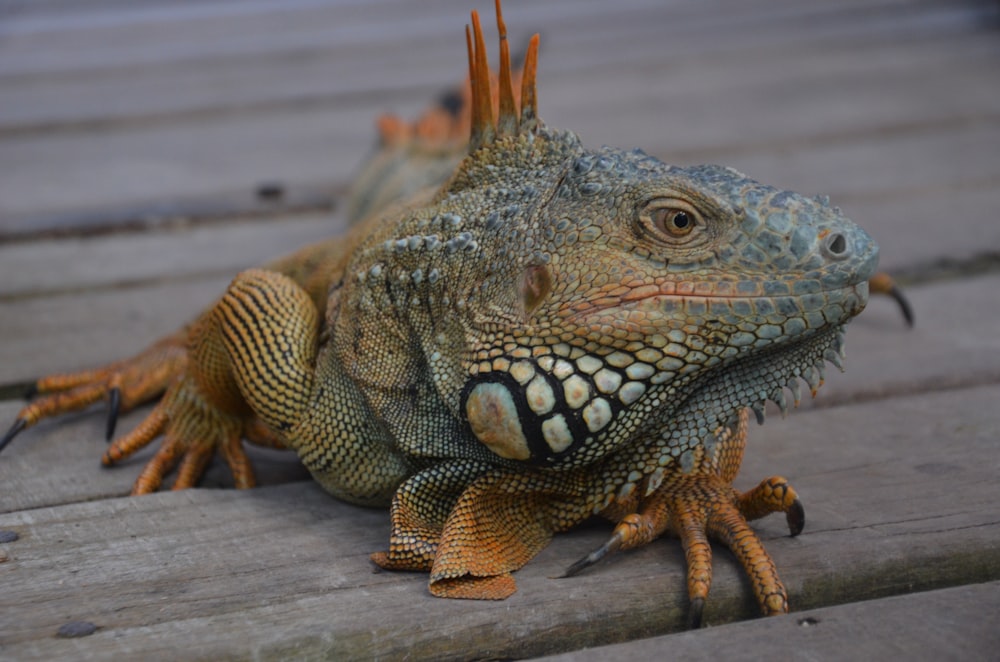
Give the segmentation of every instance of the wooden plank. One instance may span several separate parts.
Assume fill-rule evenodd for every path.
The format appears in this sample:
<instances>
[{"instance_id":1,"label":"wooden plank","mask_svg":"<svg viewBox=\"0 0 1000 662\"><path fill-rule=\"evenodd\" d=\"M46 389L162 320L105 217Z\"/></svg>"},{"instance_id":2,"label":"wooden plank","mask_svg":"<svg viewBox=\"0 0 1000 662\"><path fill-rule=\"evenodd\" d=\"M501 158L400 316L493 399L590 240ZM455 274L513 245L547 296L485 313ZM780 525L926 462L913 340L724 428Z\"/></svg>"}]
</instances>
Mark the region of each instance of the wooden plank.
<instances>
[{"instance_id":1,"label":"wooden plank","mask_svg":"<svg viewBox=\"0 0 1000 662\"><path fill-rule=\"evenodd\" d=\"M3 303L4 315L0 316L0 357L0 384L35 379L44 374L90 368L135 354L160 337L180 327L217 299L232 277L217 275L165 283L151 283L136 287L87 292L67 292L59 295L27 298Z\"/></svg>"},{"instance_id":2,"label":"wooden plank","mask_svg":"<svg viewBox=\"0 0 1000 662\"><path fill-rule=\"evenodd\" d=\"M988 614L1000 612L1000 582L983 583L813 610L751 623L736 623L694 632L680 633L622 644L600 647L543 658L546 662L583 662L616 659L647 659L661 657L667 650L672 658L694 661L779 659L790 655L796 659L897 659L920 660L947 659L991 659L1000 645L1000 631Z\"/></svg>"},{"instance_id":3,"label":"wooden plank","mask_svg":"<svg viewBox=\"0 0 1000 662\"><path fill-rule=\"evenodd\" d=\"M934 278L933 267L950 265L958 269L982 259L981 268L997 268L1000 243L1000 224L993 221L1000 217L1000 181L970 179L959 183L930 183L919 189L905 189L872 194L868 197L850 194L833 198L849 216L871 232L880 245L881 252L880 267L892 273L908 273L911 279L921 280L927 277ZM949 231L943 219L959 219L960 229Z\"/></svg>"},{"instance_id":4,"label":"wooden plank","mask_svg":"<svg viewBox=\"0 0 1000 662\"><path fill-rule=\"evenodd\" d=\"M205 118L185 125L130 126L117 131L31 137L15 137L5 140L0 155L5 176L0 185L0 222L7 217L20 227L26 218L86 212L89 217L100 211L116 213L119 207L155 206L170 200L225 195L252 194L260 183L273 181L320 187L348 181L374 140L374 118L371 108L337 110L309 109L275 115L267 113ZM414 101L411 113L424 103Z\"/></svg>"},{"instance_id":5,"label":"wooden plank","mask_svg":"<svg viewBox=\"0 0 1000 662\"><path fill-rule=\"evenodd\" d=\"M263 55L272 57L321 51L341 43L365 44L377 40L431 44L454 34L454 24L465 20L471 7L488 16L493 11L490 2L473 7L456 0L425 2L419 8L402 0L316 2L311 0L291 0L278 7L268 2L158 2L91 5L75 1L55 12L44 10L43 1L23 7L0 26L3 58L0 76L37 75L131 69L193 61L206 62ZM814 1L807 6L785 0L750 5L732 0L714 2L707 12L704 3L624 0L612 8L598 0L554 0L546 3L507 3L505 15L522 25L531 24L548 32L561 25L589 40L594 34L654 28L659 35L688 35L701 51L724 50L736 41L799 42L859 29L859 18L865 19L864 32L884 38L922 26L940 31L965 22L971 11L944 3L937 5L910 1ZM670 38L659 45L661 49L689 48ZM701 39L698 31L710 31L723 37L713 41ZM609 53L609 57L622 57L623 53Z\"/></svg>"},{"instance_id":6,"label":"wooden plank","mask_svg":"<svg viewBox=\"0 0 1000 662\"><path fill-rule=\"evenodd\" d=\"M800 149L792 153L735 154L723 159L759 179L809 193L826 193L887 244L887 262L898 268L940 256L964 257L998 243L997 225L989 220L995 217L998 198L995 192L1000 173L990 146L1000 140L1000 125L983 124L963 127L917 137L901 136L872 143L862 141ZM335 157L329 143L302 144L302 162L285 167L268 156L288 148L291 137L286 135L279 141L264 139L258 158L239 163L243 153L219 154L197 168L184 168L180 161L163 170L157 164L122 157L119 163L90 171L79 164L74 176L80 186L69 183L65 193L43 193L57 207L85 201L94 206L107 199L103 179L107 174L122 174L134 168L124 181L124 191L115 194L121 204L139 205L162 196L165 189L193 193L188 181L198 188L198 194L209 195L241 180L249 190L257 182L265 180L291 181L312 178L319 172L339 171L342 178L347 178L357 165L351 160ZM246 149L268 131L249 130L252 123L239 122L225 126L201 127L190 138L212 142L228 132L248 131ZM23 172L15 170L3 185L30 190L43 188L42 183L32 179L30 166ZM367 130L351 138L359 155L370 134ZM27 225L30 221L20 221L12 207L5 223ZM324 160L328 167L312 169L311 155ZM171 138L169 133L158 135L166 144ZM35 162L41 168L47 167L45 157ZM148 131L144 139L156 141ZM943 215L950 219L948 223L939 222ZM33 141L31 149L39 147L39 141ZM117 144L123 136L108 141Z\"/></svg>"},{"instance_id":7,"label":"wooden plank","mask_svg":"<svg viewBox=\"0 0 1000 662\"><path fill-rule=\"evenodd\" d=\"M445 71L459 71L455 49L461 54L461 27L469 7L455 1L417 8L405 2L355 4L258 7L213 14L210 6L199 8L198 15L175 10L126 23L119 9L104 27L82 18L78 26L61 19L62 29L18 29L19 21L11 21L6 42L0 45L0 83L8 89L7 102L0 111L0 131L50 130L85 123L161 118L165 115L316 101L347 94L413 90L448 83ZM712 59L796 49L808 57L820 44L857 59L843 43L845 29L865 35L861 50L890 47L901 38L954 36L969 29L948 16L965 16L967 9L922 6L912 15L901 17L896 3L833 8L817 2L805 10L786 3L757 4L733 3L715 16L674 3L624 2L612 6L593 1L508 7L509 24L553 36L553 49L546 49L549 73L647 69L646 75L690 60L710 65ZM775 66L758 67L760 74L801 71L802 66L786 57ZM940 68L941 61L911 47L914 56ZM869 56L868 65L898 59ZM960 48L947 50L944 66L948 64ZM629 48L602 49L615 44L629 44ZM815 86L802 72L794 77Z\"/></svg>"},{"instance_id":8,"label":"wooden plank","mask_svg":"<svg viewBox=\"0 0 1000 662\"><path fill-rule=\"evenodd\" d=\"M0 503L22 510L0 516L0 529L18 532L20 539L2 546L9 560L1 565L5 590L0 605L0 642L6 655L20 659L72 657L103 659L134 655L167 656L179 646L196 659L298 657L448 659L537 655L673 631L682 625L685 601L681 551L675 541L662 541L619 557L568 581L551 578L606 537L607 525L595 525L558 537L537 559L517 574L520 591L506 602L462 602L429 598L422 574L373 572L364 554L385 546L387 515L338 503L309 482L242 492L201 490L25 510L32 498L6 463L0 466ZM780 517L767 518L757 528L776 561L797 610L960 584L1000 580L1000 525L994 513L1000 490L995 440L1000 428L994 412L1000 385L810 412L770 426L768 436L754 434L741 483L748 485L777 470L790 477L806 502L807 526L802 536L788 539ZM705 616L712 625L754 614L745 585L728 554L717 549L712 596ZM63 640L52 635L70 620L90 621L100 628L91 637Z\"/></svg>"},{"instance_id":9,"label":"wooden plank","mask_svg":"<svg viewBox=\"0 0 1000 662\"><path fill-rule=\"evenodd\" d=\"M112 287L134 287L162 282L214 277L230 278L243 269L259 265L306 245L344 233L346 225L342 217L331 214L308 214L300 216L266 217L256 221L171 227L154 231L0 244L0 301L22 300L29 298L78 293Z\"/></svg>"},{"instance_id":10,"label":"wooden plank","mask_svg":"<svg viewBox=\"0 0 1000 662\"><path fill-rule=\"evenodd\" d=\"M877 158L851 171L892 174L902 163L940 163L931 144L915 155L877 149L882 133L939 131L969 122L995 122L1000 97L991 83L997 56L994 40L965 23L966 10L934 5L835 3L823 9L795 9L795 2L741 9L737 2L712 17L694 6L664 7L648 1L613 10L606 4L510 7L510 23L544 31L547 45L543 58L543 108L549 121L576 129L591 142L635 146L678 160L726 160L765 151L761 170L735 163L760 178L827 193L838 179L811 170L809 158L784 165L786 152L818 142L828 145L847 140L874 144ZM357 36L342 43L319 28L296 33L306 23L334 22L341 8L308 7L282 30L286 43L305 36L330 44L299 58L268 49L196 59L184 70L143 68L134 56L156 33L172 42L192 32L203 43L253 43L246 35L268 36L274 15L252 16L252 25L228 24L225 14L209 27L174 32L151 20L137 41L113 47L113 61L133 67L131 75L116 70L87 76L58 75L48 85L32 76L8 77L4 106L36 120L49 109L83 108L91 98L100 126L84 123L82 131L9 133L0 150L0 223L36 221L72 210L113 210L177 198L235 194L267 179L310 185L347 181L372 141L373 115L383 108L414 114L437 90L461 77L460 56L442 35L453 20L463 21L466 7L437 3L411 26L414 10L395 3L368 9L352 5L342 37L359 20L373 41L373 53L352 54ZM969 139L976 149L956 156L980 179L995 175L978 155L994 136ZM114 119L115 108L147 103L130 116L156 115L156 121ZM83 34L105 50L118 42L96 28ZM72 29L50 34L79 56ZM378 8L402 11L383 30ZM930 174L936 183L954 177L944 166ZM389 47L388 41L412 30L414 34ZM936 80L935 93L928 96L927 78Z\"/></svg>"},{"instance_id":11,"label":"wooden plank","mask_svg":"<svg viewBox=\"0 0 1000 662\"><path fill-rule=\"evenodd\" d=\"M36 378L44 374L93 367L134 354L159 337L179 328L219 297L233 276L244 268L256 266L310 242L325 238L343 228L342 220L324 214L296 218L166 230L156 232L0 245L0 298L5 312L0 318L0 385Z\"/></svg>"}]
</instances>

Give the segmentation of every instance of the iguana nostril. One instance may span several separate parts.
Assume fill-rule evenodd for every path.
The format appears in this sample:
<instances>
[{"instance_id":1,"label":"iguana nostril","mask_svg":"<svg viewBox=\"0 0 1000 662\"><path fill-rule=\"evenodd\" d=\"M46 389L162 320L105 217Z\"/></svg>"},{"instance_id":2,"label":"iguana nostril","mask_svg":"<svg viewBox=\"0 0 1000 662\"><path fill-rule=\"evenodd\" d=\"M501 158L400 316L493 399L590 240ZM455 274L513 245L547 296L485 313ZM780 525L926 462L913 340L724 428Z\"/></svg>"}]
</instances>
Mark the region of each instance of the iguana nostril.
<instances>
[{"instance_id":1,"label":"iguana nostril","mask_svg":"<svg viewBox=\"0 0 1000 662\"><path fill-rule=\"evenodd\" d=\"M849 253L846 239L842 233L835 233L828 237L825 244L825 248L830 257L839 258L846 257Z\"/></svg>"}]
</instances>

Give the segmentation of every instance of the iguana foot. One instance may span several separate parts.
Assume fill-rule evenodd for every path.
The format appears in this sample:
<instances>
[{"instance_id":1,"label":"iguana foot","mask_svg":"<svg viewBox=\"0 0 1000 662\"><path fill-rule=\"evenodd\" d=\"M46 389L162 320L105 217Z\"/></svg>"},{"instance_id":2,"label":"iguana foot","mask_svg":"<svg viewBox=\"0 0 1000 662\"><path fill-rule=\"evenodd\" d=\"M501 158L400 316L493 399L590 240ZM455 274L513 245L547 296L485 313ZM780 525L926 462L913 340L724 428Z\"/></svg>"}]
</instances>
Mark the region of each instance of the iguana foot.
<instances>
[{"instance_id":1,"label":"iguana foot","mask_svg":"<svg viewBox=\"0 0 1000 662\"><path fill-rule=\"evenodd\" d=\"M272 447L278 444L263 424L224 413L208 404L186 373L188 362L186 330L159 341L135 357L96 370L45 377L37 382L36 389L40 396L21 410L11 431L3 440L8 442L18 432L44 419L83 409L103 399L109 401L108 437L112 437L119 410L127 411L144 402L162 395L162 399L137 427L113 441L102 456L102 465L111 466L124 460L163 435L164 441L154 456L146 465L133 485L132 494L143 494L156 491L175 467L179 467L173 489L192 487L198 482L218 447L232 472L236 487L252 487L255 483L252 467L239 441L242 436Z\"/></svg>"},{"instance_id":2,"label":"iguana foot","mask_svg":"<svg viewBox=\"0 0 1000 662\"><path fill-rule=\"evenodd\" d=\"M109 412L106 434L108 440L113 436L119 412L127 411L140 404L161 395L176 378L183 373L187 364L186 329L161 340L134 357L94 370L48 376L37 381L34 390L37 397L20 411L13 426L0 442L0 451L16 434L43 419L84 409L101 400L109 401Z\"/></svg>"},{"instance_id":3,"label":"iguana foot","mask_svg":"<svg viewBox=\"0 0 1000 662\"><path fill-rule=\"evenodd\" d=\"M782 477L771 477L746 493L740 494L724 478L714 475L677 474L640 502L637 511L622 517L607 543L571 566L564 575L572 576L616 551L639 547L654 540L666 532L679 537L686 556L688 593L690 602L689 627L701 627L704 604L709 592L712 576L710 538L724 543L734 554L749 577L764 616L788 612L788 603L786 591L778 576L773 562L747 521L775 512L785 512L792 536L801 532L804 522L804 510L794 491Z\"/></svg>"},{"instance_id":4,"label":"iguana foot","mask_svg":"<svg viewBox=\"0 0 1000 662\"><path fill-rule=\"evenodd\" d=\"M255 486L253 468L240 441L251 427L244 418L221 411L207 402L187 375L174 383L149 415L132 431L114 441L102 456L102 463L106 466L117 464L161 436L163 441L154 456L145 466L133 486L132 495L152 493L159 489L168 475L177 467L177 475L171 489L183 489L195 486L218 449L232 472L235 488L247 488Z\"/></svg>"}]
</instances>

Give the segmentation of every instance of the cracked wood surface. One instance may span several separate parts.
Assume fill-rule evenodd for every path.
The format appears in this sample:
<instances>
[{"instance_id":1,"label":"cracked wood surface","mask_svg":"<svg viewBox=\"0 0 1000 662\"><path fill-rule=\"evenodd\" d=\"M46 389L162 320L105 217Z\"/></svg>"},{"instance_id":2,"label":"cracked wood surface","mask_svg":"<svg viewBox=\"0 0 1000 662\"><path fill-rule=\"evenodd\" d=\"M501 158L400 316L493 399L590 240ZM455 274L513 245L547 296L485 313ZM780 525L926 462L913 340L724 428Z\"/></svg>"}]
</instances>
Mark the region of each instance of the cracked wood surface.
<instances>
[{"instance_id":1,"label":"cracked wood surface","mask_svg":"<svg viewBox=\"0 0 1000 662\"><path fill-rule=\"evenodd\" d=\"M849 329L847 374L830 367L818 400L752 431L741 486L778 472L788 477L806 502L806 532L791 540L776 516L757 525L799 611L849 603L834 613L861 623L893 609L862 601L903 594L918 624L897 620L878 637L813 636L796 649L816 655L884 650L948 628L951 616L922 591L948 587L957 610L995 612L1000 556L996 438L1000 435L1000 272L1000 162L995 147L1000 129L1000 40L971 4L911 0L625 3L553 1L504 7L513 36L541 30L540 101L544 119L577 130L588 143L640 146L666 160L724 162L767 182L831 197L880 240L886 268L925 279L909 288L918 327L906 331L891 302L877 299ZM262 3L0 2L0 387L52 371L87 367L132 353L210 304L237 270L341 230L343 222L322 209L343 188L372 141L374 114L385 109L411 115L463 75L461 30L468 8L465 2L286 2L280 12ZM608 535L601 522L561 537L517 575L520 592L502 604L430 599L422 574L374 573L366 555L386 545L388 515L341 504L320 492L289 453L257 452L262 489L235 493L223 468L215 466L200 490L123 499L148 452L112 471L99 468L104 420L93 413L40 424L0 455L0 530L15 530L21 539L0 545L0 657L15 659L95 658L316 658L353 659L526 657L663 634L681 626L685 599L682 554L675 540L662 540L567 580L550 579ZM715 658L731 650L770 651L784 621L754 621L618 650L620 656L689 645ZM727 552L718 548L708 621L716 625L754 615L747 587ZM967 624L967 655L995 651L996 638ZM292 191L285 203L255 201L254 188L272 180ZM56 638L56 630L70 620L93 622L97 633L78 639ZM321 192L296 213L288 213L301 190ZM12 421L20 403L0 400L0 421ZM915 660L933 655L931 646L905 648ZM927 265L950 264L947 281ZM51 228L81 235L45 239ZM141 413L123 418L121 431L136 423Z\"/></svg>"},{"instance_id":2,"label":"cracked wood surface","mask_svg":"<svg viewBox=\"0 0 1000 662\"><path fill-rule=\"evenodd\" d=\"M571 562L601 542L610 528L599 523L557 538L537 559L517 574L521 590L505 602L456 602L429 597L424 574L374 572L366 553L384 547L388 529L385 514L335 502L307 480L242 492L203 489L131 499L110 498L17 510L0 515L0 529L16 531L21 539L5 546L4 608L0 609L0 630L5 653L15 657L53 658L77 655L113 660L139 650L156 657L165 657L183 641L186 658L213 659L224 657L279 659L292 652L313 659L520 657L572 649L676 630L683 624L686 600L682 555L677 541L665 540L617 557L577 578L553 579ZM995 403L1000 401L1000 386L992 385L798 413L753 432L753 449L742 473L744 485L776 470L790 476L806 503L807 528L798 538L788 538L780 518L772 517L756 525L781 572L796 610L991 580L1000 576L1000 522L994 505L999 498ZM737 567L727 554L717 549L712 596L706 616L711 625L754 616L755 608ZM69 424L20 450L4 472L27 472L49 453L72 451L72 430L96 437L91 425ZM100 627L86 639L58 639L53 634L67 621L89 621ZM125 467L104 474L134 473L135 462Z\"/></svg>"}]
</instances>

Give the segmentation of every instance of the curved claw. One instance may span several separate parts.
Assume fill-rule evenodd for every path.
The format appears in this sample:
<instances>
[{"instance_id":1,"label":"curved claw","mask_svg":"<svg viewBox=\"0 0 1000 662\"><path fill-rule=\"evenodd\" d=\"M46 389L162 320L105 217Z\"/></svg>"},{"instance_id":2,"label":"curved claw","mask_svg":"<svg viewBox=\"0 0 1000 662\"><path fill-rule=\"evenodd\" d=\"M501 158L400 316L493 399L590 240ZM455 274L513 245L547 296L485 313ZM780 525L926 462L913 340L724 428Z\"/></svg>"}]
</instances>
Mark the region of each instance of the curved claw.
<instances>
[{"instance_id":1,"label":"curved claw","mask_svg":"<svg viewBox=\"0 0 1000 662\"><path fill-rule=\"evenodd\" d=\"M907 298L905 297L900 288L894 284L886 293L896 301L900 308L908 327L913 327L914 323L914 318L912 308Z\"/></svg>"},{"instance_id":2,"label":"curved claw","mask_svg":"<svg viewBox=\"0 0 1000 662\"><path fill-rule=\"evenodd\" d=\"M110 442L114 435L121 407L121 388L115 387L108 391L109 401L109 409L106 430L106 441Z\"/></svg>"},{"instance_id":3,"label":"curved claw","mask_svg":"<svg viewBox=\"0 0 1000 662\"><path fill-rule=\"evenodd\" d=\"M900 307L901 312L908 327L914 326L914 317L912 308L908 300L892 278L886 272L879 272L872 277L869 282L870 290L872 293L883 294L892 297Z\"/></svg>"},{"instance_id":4,"label":"curved claw","mask_svg":"<svg viewBox=\"0 0 1000 662\"><path fill-rule=\"evenodd\" d=\"M739 496L739 510L747 520L753 520L761 518L771 513L784 512L791 537L796 536L802 532L805 522L804 507L796 492L784 477L778 476L773 476L764 480L755 488L744 493Z\"/></svg>"},{"instance_id":5,"label":"curved claw","mask_svg":"<svg viewBox=\"0 0 1000 662\"><path fill-rule=\"evenodd\" d=\"M621 546L621 538L614 534L610 539L598 548L591 552L568 567L559 578L566 578L574 576L586 569L598 563L605 558L619 550Z\"/></svg>"},{"instance_id":6,"label":"curved claw","mask_svg":"<svg viewBox=\"0 0 1000 662\"><path fill-rule=\"evenodd\" d=\"M1 451L22 431L27 427L27 423L23 418L18 418L0 441L0 451Z\"/></svg>"},{"instance_id":7,"label":"curved claw","mask_svg":"<svg viewBox=\"0 0 1000 662\"><path fill-rule=\"evenodd\" d=\"M703 616L705 604L705 599L700 597L691 599L689 604L688 621L688 629L700 629L703 625Z\"/></svg>"},{"instance_id":8,"label":"curved claw","mask_svg":"<svg viewBox=\"0 0 1000 662\"><path fill-rule=\"evenodd\" d=\"M786 512L786 520L789 527L790 536L794 537L800 534L804 528L805 520L804 507L799 499L795 498L792 504Z\"/></svg>"}]
</instances>

